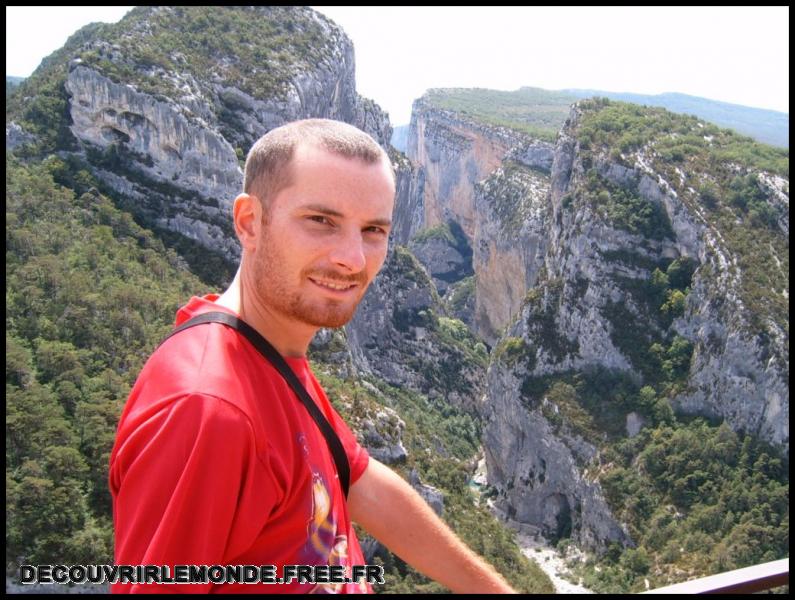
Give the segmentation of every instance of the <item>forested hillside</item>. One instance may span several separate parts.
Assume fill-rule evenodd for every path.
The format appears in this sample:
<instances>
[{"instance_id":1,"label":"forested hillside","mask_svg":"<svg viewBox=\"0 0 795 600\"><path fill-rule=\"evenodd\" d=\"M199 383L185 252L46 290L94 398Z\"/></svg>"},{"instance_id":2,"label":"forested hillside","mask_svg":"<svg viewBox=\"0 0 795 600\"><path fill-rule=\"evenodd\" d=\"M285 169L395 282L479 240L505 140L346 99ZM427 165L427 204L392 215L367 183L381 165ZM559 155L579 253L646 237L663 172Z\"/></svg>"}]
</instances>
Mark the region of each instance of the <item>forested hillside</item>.
<instances>
[{"instance_id":1,"label":"forested hillside","mask_svg":"<svg viewBox=\"0 0 795 600\"><path fill-rule=\"evenodd\" d=\"M189 272L179 256L113 206L112 202L89 187L79 194L54 182L53 173L62 173L62 162L54 156L40 164L23 165L7 158L6 191L6 277L7 419L6 423L7 539L7 562L50 563L56 558L69 564L112 563L111 510L107 479L108 462L118 418L131 385L150 352L172 326L176 308L204 287L200 280Z\"/></svg>"}]
</instances>

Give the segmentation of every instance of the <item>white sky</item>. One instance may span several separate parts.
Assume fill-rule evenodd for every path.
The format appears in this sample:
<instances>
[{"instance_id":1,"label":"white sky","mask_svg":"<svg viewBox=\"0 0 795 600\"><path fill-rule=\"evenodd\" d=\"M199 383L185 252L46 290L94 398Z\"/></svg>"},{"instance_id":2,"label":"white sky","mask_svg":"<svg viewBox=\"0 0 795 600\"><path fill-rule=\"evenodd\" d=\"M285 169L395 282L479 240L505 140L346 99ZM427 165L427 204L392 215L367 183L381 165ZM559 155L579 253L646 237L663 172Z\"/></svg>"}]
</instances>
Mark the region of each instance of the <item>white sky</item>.
<instances>
[{"instance_id":1,"label":"white sky","mask_svg":"<svg viewBox=\"0 0 795 600\"><path fill-rule=\"evenodd\" d=\"M377 101L389 114L392 125L408 124L412 102L431 87L478 87L506 90L527 86L549 89L582 88L649 94L676 92L789 113L789 7L313 7L338 23L354 42L358 93ZM44 57L63 45L68 37L86 23L97 21L115 22L132 7L6 7L7 75L29 76Z\"/></svg>"}]
</instances>

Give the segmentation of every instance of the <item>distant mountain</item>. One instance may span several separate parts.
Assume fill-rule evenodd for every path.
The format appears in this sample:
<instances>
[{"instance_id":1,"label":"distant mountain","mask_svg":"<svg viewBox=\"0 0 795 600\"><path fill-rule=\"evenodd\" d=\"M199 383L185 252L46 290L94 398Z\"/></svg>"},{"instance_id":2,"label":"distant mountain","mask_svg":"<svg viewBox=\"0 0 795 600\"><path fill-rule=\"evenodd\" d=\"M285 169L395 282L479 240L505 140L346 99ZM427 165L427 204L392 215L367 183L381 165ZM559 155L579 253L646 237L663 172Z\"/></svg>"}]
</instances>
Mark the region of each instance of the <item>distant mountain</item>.
<instances>
[{"instance_id":1,"label":"distant mountain","mask_svg":"<svg viewBox=\"0 0 795 600\"><path fill-rule=\"evenodd\" d=\"M24 77L6 76L6 96L25 79Z\"/></svg>"},{"instance_id":2,"label":"distant mountain","mask_svg":"<svg viewBox=\"0 0 795 600\"><path fill-rule=\"evenodd\" d=\"M440 109L452 110L486 124L506 127L553 142L569 113L570 106L578 100L589 97L602 97L642 105L661 107L675 113L693 115L722 127L729 128L763 143L788 149L789 118L787 113L749 107L676 93L667 93L654 96L629 93L620 93L586 89L546 90L538 88L523 87L511 92L475 88L429 89L425 99Z\"/></svg>"},{"instance_id":3,"label":"distant mountain","mask_svg":"<svg viewBox=\"0 0 795 600\"><path fill-rule=\"evenodd\" d=\"M749 136L760 142L788 149L789 139L789 117L787 113L744 106L677 93L667 93L656 95L648 95L629 93L620 93L581 89L566 89L561 91L580 98L599 96L637 104L662 107L675 113L692 114L723 127L731 128L738 132Z\"/></svg>"}]
</instances>

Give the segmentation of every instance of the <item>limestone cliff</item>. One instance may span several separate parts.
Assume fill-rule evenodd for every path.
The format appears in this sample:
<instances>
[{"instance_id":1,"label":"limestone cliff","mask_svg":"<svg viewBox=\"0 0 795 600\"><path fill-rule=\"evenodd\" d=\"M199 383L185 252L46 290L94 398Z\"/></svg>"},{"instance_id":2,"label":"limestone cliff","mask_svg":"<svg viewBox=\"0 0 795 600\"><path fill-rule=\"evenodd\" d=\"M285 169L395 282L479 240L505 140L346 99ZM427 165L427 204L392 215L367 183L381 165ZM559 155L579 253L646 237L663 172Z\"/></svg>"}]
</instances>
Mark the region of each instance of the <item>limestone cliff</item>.
<instances>
[{"instance_id":1,"label":"limestone cliff","mask_svg":"<svg viewBox=\"0 0 795 600\"><path fill-rule=\"evenodd\" d=\"M128 207L146 223L178 233L221 253L227 260L236 261L240 251L229 223L231 202L242 189L242 158L251 145L268 130L292 120L311 117L340 119L362 128L387 148L392 131L386 115L375 103L358 95L355 89L354 50L350 39L335 24L310 8L260 7L218 8L212 24L202 7L140 7L113 26L91 27L75 35L59 55L43 65L38 78L63 78L65 110L72 139L61 142L61 154L84 160L93 175L127 199ZM6 127L15 134L6 141L15 147L34 136L22 110ZM252 45L243 26L260 28L259 46ZM211 37L210 27L224 29L223 42ZM181 37L168 37L171 28L192 32ZM288 43L290 52L277 52L280 39Z\"/></svg>"},{"instance_id":2,"label":"limestone cliff","mask_svg":"<svg viewBox=\"0 0 795 600\"><path fill-rule=\"evenodd\" d=\"M81 143L87 154L93 150L95 172L101 178L133 198L149 212L156 223L194 239L209 247L221 248L231 260L238 250L235 242L222 227L229 219L232 202L241 189L242 173L233 147L220 133L195 120L186 119L173 104L136 91L126 85L116 84L96 71L82 66L76 60L65 83L65 88L70 97L71 131ZM102 153L122 147L126 162L124 166L130 173L119 177L115 167ZM173 191L179 189L181 193L167 194L153 192L157 184L165 184Z\"/></svg>"},{"instance_id":3,"label":"limestone cliff","mask_svg":"<svg viewBox=\"0 0 795 600\"><path fill-rule=\"evenodd\" d=\"M390 384L411 389L433 398L437 398L473 415L477 413L477 402L482 394L486 359L485 348L478 352L475 346L477 340L466 331L455 327L455 321L445 316L445 309L433 284L424 268L408 250L401 246L392 246L383 268L369 288L353 319L345 328L354 363L362 374L375 374Z\"/></svg>"},{"instance_id":4,"label":"limestone cliff","mask_svg":"<svg viewBox=\"0 0 795 600\"><path fill-rule=\"evenodd\" d=\"M523 300L522 307L492 355L487 393L482 409L489 482L496 486L503 507L554 537L571 527L572 537L586 548L603 548L609 541L632 542L608 510L599 488L598 475L604 468L597 448L607 434L571 422L589 423L553 384L579 372L594 381L608 373L625 373L637 387L643 384L667 388L676 410L725 419L733 429L751 433L788 451L788 329L776 309L746 305L754 273L739 268L736 231L726 231L726 212L704 208L693 186L711 176L708 171L671 169L650 144L620 155L582 143L583 113L575 107L556 144L549 196L544 209L527 217L547 233L542 274ZM767 227L757 226L755 235L769 244L772 261L780 264L788 222L788 201L782 179L758 172L760 194L782 207L777 220ZM680 276L683 302L677 313L669 305L677 290L665 290L670 303L661 305L652 282L659 282L667 264L671 287ZM679 368L657 361L656 352L670 343L669 360L674 346L687 349ZM625 419L629 436L647 421L628 409L621 421L610 426L620 436ZM670 374L678 368L679 375L663 385L660 371ZM691 265L684 276L671 265ZM634 212L622 210L618 202L628 202ZM743 177L754 170L734 166ZM643 211L644 220L629 221ZM595 405L589 411L609 410Z\"/></svg>"},{"instance_id":5,"label":"limestone cliff","mask_svg":"<svg viewBox=\"0 0 795 600\"><path fill-rule=\"evenodd\" d=\"M493 361L488 370L487 396L482 407L484 426L483 440L489 484L497 489L496 506L514 520L535 526L548 539L572 538L580 548L599 550L611 541L631 545L629 535L612 514L604 499L600 486L583 468L598 456L598 450L576 433L556 430L541 410L528 410L518 390L521 386L522 368L512 368L499 361Z\"/></svg>"},{"instance_id":6,"label":"limestone cliff","mask_svg":"<svg viewBox=\"0 0 795 600\"><path fill-rule=\"evenodd\" d=\"M632 283L648 281L655 264L686 257L696 265L682 315L673 320L672 330L694 346L686 386L673 400L681 410L724 418L736 429L749 432L788 449L788 323L762 307L747 306L748 284L755 274L737 268L739 247L717 215L704 208L693 185L711 176L707 170L661 172L665 164L649 145L623 158L620 163L596 152L583 162L575 136L581 115L575 110L558 143L551 195L552 216L551 243L546 265L549 280L561 279L577 301L562 302L555 313L561 338L579 341L579 351L546 363L549 369L559 370L597 363L610 368L639 370L637 357L628 356L628 348L615 348L616 328L630 325L617 321L610 307L621 301L632 318L640 318L652 329L658 327L641 295L631 289ZM588 177L586 165L599 177L620 189L634 190L638 198L656 211L663 226L660 234L629 233L592 203L576 201L566 208L566 198L576 197ZM778 226L779 232L762 227L756 235L770 237L770 258L757 257L772 262L777 258L773 246L786 247L785 233L788 226L788 197L779 190L787 207ZM787 295L788 283L783 283L783 291L771 290L773 294ZM771 202L778 197L770 190Z\"/></svg>"},{"instance_id":7,"label":"limestone cliff","mask_svg":"<svg viewBox=\"0 0 795 600\"><path fill-rule=\"evenodd\" d=\"M491 345L496 342L500 332L517 314L527 289L534 286L542 267L547 241L547 208L549 184L548 174L527 163L508 160L475 188L476 221L473 244L473 268L476 275L475 300L475 331Z\"/></svg>"},{"instance_id":8,"label":"limestone cliff","mask_svg":"<svg viewBox=\"0 0 795 600\"><path fill-rule=\"evenodd\" d=\"M463 118L455 112L435 108L420 98L413 105L408 140L407 156L412 161L422 166L425 172L424 198L425 202L424 227L429 228L450 220L456 221L471 240L473 236L475 226L474 203L474 185L499 166L506 153L519 142L520 136L511 130L483 126Z\"/></svg>"},{"instance_id":9,"label":"limestone cliff","mask_svg":"<svg viewBox=\"0 0 795 600\"><path fill-rule=\"evenodd\" d=\"M548 175L552 162L552 145L512 129L486 125L453 111L439 108L424 97L415 101L408 136L408 157L424 173L422 237L413 243L412 248L434 278L440 293L444 295L449 285L475 274L471 313L457 313L481 337L491 345L496 341L498 332L515 316L526 289L534 284L543 252L538 231L526 229L525 224L532 223L531 228L541 226L539 220L527 220L527 212L537 210L545 200L548 188ZM467 239L467 249L454 236L433 234L441 227L440 232L459 228Z\"/></svg>"},{"instance_id":10,"label":"limestone cliff","mask_svg":"<svg viewBox=\"0 0 795 600\"><path fill-rule=\"evenodd\" d=\"M395 244L408 246L410 239L423 227L424 209L424 169L420 166L413 163L402 153L390 147L389 152L395 169L396 179L396 196L392 227L390 234L390 245Z\"/></svg>"}]
</instances>

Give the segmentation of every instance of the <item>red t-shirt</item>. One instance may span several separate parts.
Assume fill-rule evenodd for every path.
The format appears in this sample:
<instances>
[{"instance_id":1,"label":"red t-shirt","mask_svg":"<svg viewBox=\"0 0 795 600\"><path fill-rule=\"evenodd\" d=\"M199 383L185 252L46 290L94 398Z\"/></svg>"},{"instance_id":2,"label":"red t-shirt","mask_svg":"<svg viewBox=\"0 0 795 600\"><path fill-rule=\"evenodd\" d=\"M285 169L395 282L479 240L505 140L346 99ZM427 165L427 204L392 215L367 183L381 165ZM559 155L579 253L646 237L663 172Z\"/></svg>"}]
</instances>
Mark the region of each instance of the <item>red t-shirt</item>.
<instances>
[{"instance_id":1,"label":"red t-shirt","mask_svg":"<svg viewBox=\"0 0 795 600\"><path fill-rule=\"evenodd\" d=\"M192 565L275 565L280 577L282 565L364 565L363 555L349 517L332 455L320 429L279 372L241 334L223 324L211 323L186 329L164 342L146 363L130 394L120 420L110 460L109 482L112 495L115 536L115 561L117 565L170 565ZM372 592L368 584L294 584L113 584L112 592L208 592L213 593ZM366 469L369 457L333 407L310 369L307 358L284 357L340 437L349 461L352 485ZM233 312L214 303L218 295L194 298L177 312L176 325L209 310Z\"/></svg>"}]
</instances>

